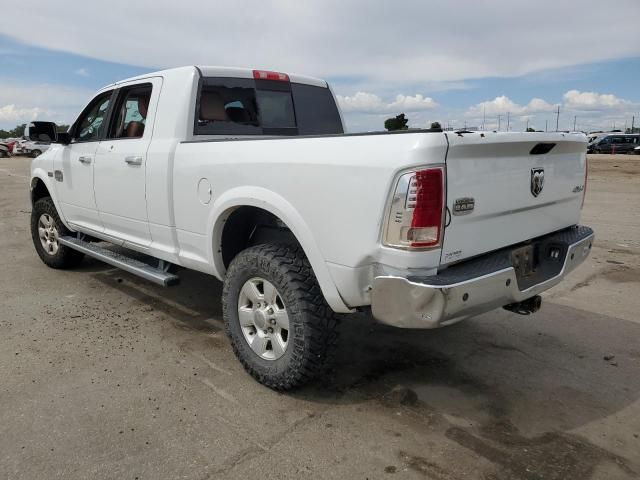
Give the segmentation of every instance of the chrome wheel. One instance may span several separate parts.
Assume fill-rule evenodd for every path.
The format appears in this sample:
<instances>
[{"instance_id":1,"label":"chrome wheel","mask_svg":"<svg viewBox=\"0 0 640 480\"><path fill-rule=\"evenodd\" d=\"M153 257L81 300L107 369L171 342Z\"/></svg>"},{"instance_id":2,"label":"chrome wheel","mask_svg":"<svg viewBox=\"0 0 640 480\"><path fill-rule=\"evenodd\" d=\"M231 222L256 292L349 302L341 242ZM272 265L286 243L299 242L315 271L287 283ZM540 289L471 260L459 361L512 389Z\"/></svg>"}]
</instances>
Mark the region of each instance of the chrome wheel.
<instances>
[{"instance_id":1,"label":"chrome wheel","mask_svg":"<svg viewBox=\"0 0 640 480\"><path fill-rule=\"evenodd\" d=\"M284 354L287 348L289 336L289 319L283 300L272 283L256 276L245 282L240 292L238 303L238 317L244 337L251 349L260 357L266 360L276 360Z\"/></svg>"},{"instance_id":2,"label":"chrome wheel","mask_svg":"<svg viewBox=\"0 0 640 480\"><path fill-rule=\"evenodd\" d=\"M59 248L58 235L58 230L55 221L50 215L45 213L41 215L38 221L38 234L43 248L46 253L53 256L57 253Z\"/></svg>"}]
</instances>

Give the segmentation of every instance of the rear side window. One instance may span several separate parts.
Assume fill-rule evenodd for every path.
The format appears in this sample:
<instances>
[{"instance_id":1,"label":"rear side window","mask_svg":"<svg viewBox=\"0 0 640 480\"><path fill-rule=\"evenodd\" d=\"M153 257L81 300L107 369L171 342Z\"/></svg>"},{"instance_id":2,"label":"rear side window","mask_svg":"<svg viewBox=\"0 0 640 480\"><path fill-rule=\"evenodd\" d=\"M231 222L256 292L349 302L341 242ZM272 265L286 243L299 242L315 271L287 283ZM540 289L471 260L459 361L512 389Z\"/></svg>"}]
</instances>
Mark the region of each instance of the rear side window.
<instances>
[{"instance_id":1,"label":"rear side window","mask_svg":"<svg viewBox=\"0 0 640 480\"><path fill-rule=\"evenodd\" d=\"M195 135L301 135L336 133L342 133L340 118L333 97L327 88L313 87L309 90L306 85L278 81L230 78L204 78L201 83L196 106Z\"/></svg>"}]
</instances>

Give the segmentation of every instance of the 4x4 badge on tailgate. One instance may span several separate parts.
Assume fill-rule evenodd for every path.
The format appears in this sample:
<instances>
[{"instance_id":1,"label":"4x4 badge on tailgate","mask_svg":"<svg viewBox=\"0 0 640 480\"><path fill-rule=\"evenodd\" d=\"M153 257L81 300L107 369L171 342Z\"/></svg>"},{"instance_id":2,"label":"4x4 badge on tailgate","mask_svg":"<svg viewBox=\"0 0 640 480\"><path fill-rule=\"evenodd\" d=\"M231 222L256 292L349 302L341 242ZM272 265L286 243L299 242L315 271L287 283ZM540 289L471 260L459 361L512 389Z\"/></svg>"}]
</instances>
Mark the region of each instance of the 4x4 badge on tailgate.
<instances>
[{"instance_id":1,"label":"4x4 badge on tailgate","mask_svg":"<svg viewBox=\"0 0 640 480\"><path fill-rule=\"evenodd\" d=\"M531 168L531 180L530 189L533 196L536 197L542 192L544 184L544 168Z\"/></svg>"}]
</instances>

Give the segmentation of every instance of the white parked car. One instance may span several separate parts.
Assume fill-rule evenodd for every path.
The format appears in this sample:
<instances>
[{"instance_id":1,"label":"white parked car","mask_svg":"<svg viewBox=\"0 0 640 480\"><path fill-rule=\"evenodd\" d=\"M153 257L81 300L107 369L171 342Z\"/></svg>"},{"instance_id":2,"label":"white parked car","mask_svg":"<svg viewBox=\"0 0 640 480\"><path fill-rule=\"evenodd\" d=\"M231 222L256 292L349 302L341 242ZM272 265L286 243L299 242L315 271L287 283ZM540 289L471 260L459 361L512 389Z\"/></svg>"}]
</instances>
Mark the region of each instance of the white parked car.
<instances>
[{"instance_id":1,"label":"white parked car","mask_svg":"<svg viewBox=\"0 0 640 480\"><path fill-rule=\"evenodd\" d=\"M33 158L37 157L50 148L50 142L35 141L26 141L22 146L22 151L27 154L33 157Z\"/></svg>"},{"instance_id":2,"label":"white parked car","mask_svg":"<svg viewBox=\"0 0 640 480\"><path fill-rule=\"evenodd\" d=\"M13 154L24 154L26 153L25 146L29 141L29 140L22 138L21 139L17 139L13 149Z\"/></svg>"},{"instance_id":3,"label":"white parked car","mask_svg":"<svg viewBox=\"0 0 640 480\"><path fill-rule=\"evenodd\" d=\"M555 285L588 257L594 237L591 228L578 225L586 187L586 136L558 133L445 132L434 130L346 134L335 98L325 81L305 76L253 70L202 66L172 69L125 80L101 89L78 117L68 133L55 135L54 125L40 125L58 142L31 163L32 234L36 252L52 268L73 268L86 254L167 287L180 281L172 265L208 273L224 281L223 310L228 336L241 363L257 380L275 389L288 389L306 382L323 370L336 338L337 315L370 308L377 321L403 328L437 328L500 307L526 315L540 308L540 293ZM154 266L109 250L109 243L151 256Z\"/></svg>"}]
</instances>

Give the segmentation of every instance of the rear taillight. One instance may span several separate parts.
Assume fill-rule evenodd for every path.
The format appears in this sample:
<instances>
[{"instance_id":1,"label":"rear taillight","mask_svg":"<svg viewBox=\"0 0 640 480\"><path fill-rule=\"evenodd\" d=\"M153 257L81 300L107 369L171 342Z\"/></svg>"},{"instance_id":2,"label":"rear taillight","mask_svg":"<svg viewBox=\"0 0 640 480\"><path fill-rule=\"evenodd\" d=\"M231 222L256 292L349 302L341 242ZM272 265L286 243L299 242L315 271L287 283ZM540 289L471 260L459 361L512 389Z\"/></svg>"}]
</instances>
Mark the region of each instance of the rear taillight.
<instances>
[{"instance_id":1,"label":"rear taillight","mask_svg":"<svg viewBox=\"0 0 640 480\"><path fill-rule=\"evenodd\" d=\"M398 181L391 201L391 205L384 238L384 244L388 246L413 249L434 248L441 246L444 216L445 196L445 176L443 167L435 167L414 171L402 175Z\"/></svg>"},{"instance_id":2,"label":"rear taillight","mask_svg":"<svg viewBox=\"0 0 640 480\"><path fill-rule=\"evenodd\" d=\"M257 70L253 70L254 79L261 80L269 80L282 81L289 82L290 80L288 75L284 73L269 71Z\"/></svg>"},{"instance_id":3,"label":"rear taillight","mask_svg":"<svg viewBox=\"0 0 640 480\"><path fill-rule=\"evenodd\" d=\"M588 158L589 157L585 156L585 172L583 188L583 194L582 199L581 210L584 205L587 190L588 176Z\"/></svg>"}]
</instances>

